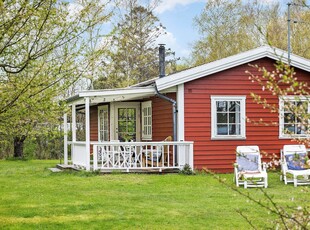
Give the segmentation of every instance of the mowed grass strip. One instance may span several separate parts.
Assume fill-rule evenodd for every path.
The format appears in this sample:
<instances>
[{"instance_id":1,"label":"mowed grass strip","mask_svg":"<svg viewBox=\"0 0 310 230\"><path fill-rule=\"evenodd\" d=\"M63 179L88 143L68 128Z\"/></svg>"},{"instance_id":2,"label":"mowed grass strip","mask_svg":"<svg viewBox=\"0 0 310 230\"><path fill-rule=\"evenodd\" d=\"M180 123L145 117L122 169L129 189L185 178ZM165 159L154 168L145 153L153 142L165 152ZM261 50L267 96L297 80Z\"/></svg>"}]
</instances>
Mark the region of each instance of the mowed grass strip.
<instances>
[{"instance_id":1,"label":"mowed grass strip","mask_svg":"<svg viewBox=\"0 0 310 230\"><path fill-rule=\"evenodd\" d=\"M237 211L241 211L257 228L262 229L272 227L277 216L270 213L245 197L240 195L227 186L220 183L211 175L201 174L190 176L175 174L156 175L144 174L113 174L97 175L93 173L68 171L54 174L47 169L55 166L58 161L35 160L33 161L0 161L0 229L248 229L252 227ZM286 207L308 206L309 186L303 186L296 188L291 185L285 185L279 179L279 173L269 173L269 187L265 190L279 206ZM258 189L247 189L239 188L239 190L254 197L267 205L271 206L262 192ZM233 174L222 174L221 178L226 179L227 183L233 186Z\"/></svg>"}]
</instances>

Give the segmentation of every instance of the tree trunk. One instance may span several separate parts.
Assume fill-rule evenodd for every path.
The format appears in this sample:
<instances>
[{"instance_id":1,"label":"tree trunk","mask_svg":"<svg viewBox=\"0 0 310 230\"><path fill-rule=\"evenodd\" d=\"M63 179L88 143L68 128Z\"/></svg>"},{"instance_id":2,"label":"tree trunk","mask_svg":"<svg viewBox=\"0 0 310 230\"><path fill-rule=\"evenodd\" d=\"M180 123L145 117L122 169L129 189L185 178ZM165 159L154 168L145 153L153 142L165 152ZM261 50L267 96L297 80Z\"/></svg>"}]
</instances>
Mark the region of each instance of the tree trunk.
<instances>
[{"instance_id":1,"label":"tree trunk","mask_svg":"<svg viewBox=\"0 0 310 230\"><path fill-rule=\"evenodd\" d=\"M22 135L24 136L18 136L14 137L14 158L23 158L23 154L24 142L26 138L26 136Z\"/></svg>"}]
</instances>

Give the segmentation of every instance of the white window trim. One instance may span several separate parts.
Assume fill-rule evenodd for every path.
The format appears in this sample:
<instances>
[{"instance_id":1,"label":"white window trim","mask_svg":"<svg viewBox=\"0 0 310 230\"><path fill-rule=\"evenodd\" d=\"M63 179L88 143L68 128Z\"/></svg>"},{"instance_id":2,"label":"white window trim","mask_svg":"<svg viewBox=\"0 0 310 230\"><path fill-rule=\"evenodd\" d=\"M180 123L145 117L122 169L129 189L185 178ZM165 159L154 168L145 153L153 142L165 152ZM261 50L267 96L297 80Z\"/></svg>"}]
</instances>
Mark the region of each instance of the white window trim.
<instances>
[{"instance_id":1,"label":"white window trim","mask_svg":"<svg viewBox=\"0 0 310 230\"><path fill-rule=\"evenodd\" d=\"M279 97L279 139L284 139L303 138L309 138L310 136L310 134L284 134L283 129L284 131L284 102L291 101L298 101L296 100L304 101L308 101L308 113L310 113L310 97L304 96L296 96L290 95L292 96L285 96Z\"/></svg>"},{"instance_id":2,"label":"white window trim","mask_svg":"<svg viewBox=\"0 0 310 230\"><path fill-rule=\"evenodd\" d=\"M235 140L246 139L246 96L211 96L211 139L218 140ZM241 127L241 134L239 135L216 135L217 127L216 105L216 101L240 101L240 105Z\"/></svg>"},{"instance_id":3,"label":"white window trim","mask_svg":"<svg viewBox=\"0 0 310 230\"><path fill-rule=\"evenodd\" d=\"M146 101L141 103L141 114L142 112L141 121L141 126L142 136L142 140L152 140L152 113L153 115L152 110L152 101ZM144 108L151 108L151 112L150 127L150 133L145 134L144 131L144 121L145 117L143 113L144 112Z\"/></svg>"},{"instance_id":4,"label":"white window trim","mask_svg":"<svg viewBox=\"0 0 310 230\"><path fill-rule=\"evenodd\" d=\"M108 133L107 137L102 137L101 139L101 132L100 134L101 128L100 115L100 111L101 109L106 110L109 114L109 110L108 105L104 105L102 106L98 106L98 141L100 141L102 139L107 138L108 141L109 139L109 135ZM109 133L109 125L105 128L107 128L107 132Z\"/></svg>"}]
</instances>

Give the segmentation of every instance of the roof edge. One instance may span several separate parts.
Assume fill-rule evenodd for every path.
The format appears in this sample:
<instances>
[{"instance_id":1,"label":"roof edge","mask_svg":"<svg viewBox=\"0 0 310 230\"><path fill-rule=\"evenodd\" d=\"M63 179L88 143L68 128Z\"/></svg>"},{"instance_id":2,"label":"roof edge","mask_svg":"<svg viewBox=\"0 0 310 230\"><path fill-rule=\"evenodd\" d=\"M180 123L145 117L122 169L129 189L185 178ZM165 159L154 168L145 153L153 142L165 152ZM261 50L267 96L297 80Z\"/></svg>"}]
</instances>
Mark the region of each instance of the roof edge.
<instances>
[{"instance_id":1,"label":"roof edge","mask_svg":"<svg viewBox=\"0 0 310 230\"><path fill-rule=\"evenodd\" d=\"M263 46L257 48L234 55L202 65L173 74L166 77L157 79L156 83L158 90L162 90L178 85L212 74L222 71L244 64L266 57L276 60L280 60L284 62L284 63L288 63L287 52L283 50L274 47L268 46ZM310 60L301 57L293 54L291 56L291 65L293 66L310 72Z\"/></svg>"}]
</instances>

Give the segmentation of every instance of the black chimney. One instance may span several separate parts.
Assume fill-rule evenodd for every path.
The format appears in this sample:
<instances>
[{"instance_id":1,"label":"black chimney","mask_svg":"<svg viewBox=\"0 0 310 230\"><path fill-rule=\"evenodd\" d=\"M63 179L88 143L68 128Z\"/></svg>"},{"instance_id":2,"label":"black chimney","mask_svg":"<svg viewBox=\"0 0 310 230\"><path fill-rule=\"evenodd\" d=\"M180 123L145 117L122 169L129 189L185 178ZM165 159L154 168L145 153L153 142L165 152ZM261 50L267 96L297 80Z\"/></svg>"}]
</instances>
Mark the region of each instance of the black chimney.
<instances>
[{"instance_id":1,"label":"black chimney","mask_svg":"<svg viewBox=\"0 0 310 230\"><path fill-rule=\"evenodd\" d=\"M159 44L159 76L160 78L165 77L165 44Z\"/></svg>"}]
</instances>

